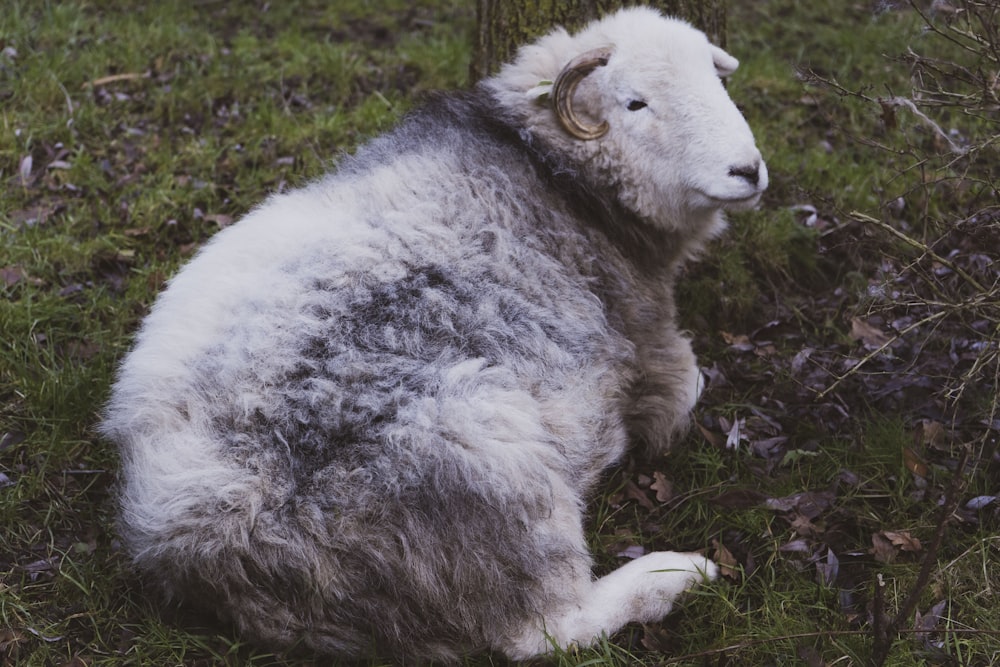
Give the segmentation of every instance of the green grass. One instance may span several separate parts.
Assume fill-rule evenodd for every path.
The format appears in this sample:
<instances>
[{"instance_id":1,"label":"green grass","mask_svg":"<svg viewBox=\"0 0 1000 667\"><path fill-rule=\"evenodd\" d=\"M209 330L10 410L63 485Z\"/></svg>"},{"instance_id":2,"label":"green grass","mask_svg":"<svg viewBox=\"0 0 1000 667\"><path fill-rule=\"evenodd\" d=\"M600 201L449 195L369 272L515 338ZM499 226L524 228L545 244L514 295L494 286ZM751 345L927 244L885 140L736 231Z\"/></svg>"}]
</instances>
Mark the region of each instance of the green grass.
<instances>
[{"instance_id":1,"label":"green grass","mask_svg":"<svg viewBox=\"0 0 1000 667\"><path fill-rule=\"evenodd\" d=\"M0 491L0 664L109 665L308 664L250 648L204 620L158 609L130 572L113 534L115 451L92 430L118 360L162 284L199 244L268 195L317 178L343 152L390 126L426 90L464 86L474 17L467 4L451 0L266 3L230 2L6 2L0 19L0 164ZM830 358L863 356L849 336L851 317L867 314L880 261L899 253L898 245L850 227L846 214L854 209L876 215L903 193L918 233L940 228L963 201L957 191L914 189L920 171L908 170L921 130L901 111L899 131L888 133L878 109L831 86L813 85L801 73L808 70L874 96L908 91L909 68L884 57L932 45L912 11L872 14L867 4L770 0L731 6L729 47L744 63L729 87L756 131L774 180L761 210L734 217L730 233L683 279L680 302L705 367L720 367L729 379L708 390L696 415L701 426L666 461L629 460L610 475L589 516L593 549L601 571L618 565L623 547L695 549L723 544L736 560L733 575L695 591L663 624L630 628L593 650L558 653L554 665L864 664L872 648L868 611L876 574L887 582L886 606L891 614L912 589L924 552L899 551L891 564L873 558L872 534L907 531L927 545L961 445L978 437L968 416L941 442L922 441L918 425L926 416L908 394L895 405L852 383L833 400L812 402L790 360L807 347ZM968 632L934 635L937 646L904 634L891 654L888 665L1000 665L1000 524L995 506L953 520L917 609L948 601L940 626ZM997 494L995 445L979 439L960 499ZM762 503L804 491L829 492L828 506L806 523ZM721 333L767 340L774 350L759 355L728 346ZM837 580L823 581L816 565L832 549L840 560ZM813 204L827 228L806 228L792 206ZM726 425L742 418L748 439L727 450ZM978 388L978 420L989 412L996 382ZM673 494L662 503L650 487L657 474L673 482ZM752 443L783 436L772 459L751 448ZM984 128L983 121L954 116L966 134ZM888 156L858 138L874 139L898 151ZM504 664L499 658L479 657L468 665ZM927 467L924 475L913 475L913 455Z\"/></svg>"}]
</instances>

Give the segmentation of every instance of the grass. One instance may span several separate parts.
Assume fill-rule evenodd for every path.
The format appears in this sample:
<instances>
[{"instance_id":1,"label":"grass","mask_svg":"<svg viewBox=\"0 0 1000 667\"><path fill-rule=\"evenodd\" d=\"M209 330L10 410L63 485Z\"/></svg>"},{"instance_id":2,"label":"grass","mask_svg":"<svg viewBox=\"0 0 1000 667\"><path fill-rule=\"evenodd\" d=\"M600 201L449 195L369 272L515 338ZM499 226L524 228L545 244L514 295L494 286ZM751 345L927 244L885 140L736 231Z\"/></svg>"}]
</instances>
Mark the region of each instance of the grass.
<instances>
[{"instance_id":1,"label":"grass","mask_svg":"<svg viewBox=\"0 0 1000 667\"><path fill-rule=\"evenodd\" d=\"M901 111L899 133L888 132L879 110L846 89L859 85L870 96L908 91L910 69L886 57L935 44L909 9L873 14L866 4L769 0L730 8L730 48L744 64L729 86L754 127L774 178L763 209L736 217L730 233L683 281L681 303L704 365L726 377L712 382L697 415L700 428L665 461L628 460L611 475L591 509L592 545L601 570L615 567L624 548L724 548L732 557L731 576L697 590L663 624L629 629L592 650L558 653L554 665L866 664L874 648L870 620L876 575L886 582L885 609L891 614L913 590L963 445L978 442L956 513L916 609L946 602L933 635L903 634L890 652L889 665L1000 665L1000 500L975 512L964 507L971 499L998 494L995 438L974 425L990 414L996 381L977 380L974 407L948 421L917 383L888 392L880 382L921 358L907 347L872 359L868 376L848 378L833 400L811 401L813 384L866 354L851 336L851 318L879 316L871 295L889 262L919 266L918 257L848 217L855 210L884 219L887 203L906 196L910 232L931 240L963 202L957 190L916 187L928 179L910 166L923 130ZM29 665L111 665L308 664L248 647L204 620L157 609L130 574L112 530L116 453L92 431L117 361L163 282L201 243L267 195L314 179L341 153L390 126L423 90L464 86L474 17L466 4L451 0L270 3L101 3L8 1L0 18L0 494L0 663ZM873 536L888 531L918 538L922 549L874 553ZM952 115L966 135L989 127L988 120ZM928 337L926 347L947 358L949 342ZM801 205L814 206L821 224L806 227ZM996 153L982 152L979 159L996 175ZM790 497L812 491L817 510ZM672 491L658 498L654 483L671 481ZM468 660L470 665L503 664L488 656ZM737 447L725 447L738 422ZM945 421L943 437L927 426ZM745 334L743 348L726 341Z\"/></svg>"}]
</instances>

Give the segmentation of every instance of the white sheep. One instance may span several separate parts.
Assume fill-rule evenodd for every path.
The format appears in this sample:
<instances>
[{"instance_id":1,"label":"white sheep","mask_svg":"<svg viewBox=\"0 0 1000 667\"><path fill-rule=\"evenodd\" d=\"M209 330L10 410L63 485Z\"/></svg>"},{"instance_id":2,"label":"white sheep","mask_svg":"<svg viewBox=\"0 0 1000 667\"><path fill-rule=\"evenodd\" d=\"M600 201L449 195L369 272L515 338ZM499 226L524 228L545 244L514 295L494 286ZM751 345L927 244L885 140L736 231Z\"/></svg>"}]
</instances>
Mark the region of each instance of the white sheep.
<instances>
[{"instance_id":1,"label":"white sheep","mask_svg":"<svg viewBox=\"0 0 1000 667\"><path fill-rule=\"evenodd\" d=\"M171 282L143 324L132 352L124 360L101 428L122 453L120 530L136 566L170 598L200 604L235 624L242 636L273 649L300 647L332 656L451 660L470 652L493 649L518 660L570 645L585 645L631 621L650 622L664 617L681 591L716 574L716 565L697 553L652 552L595 581L582 525L585 500L601 473L620 458L629 442L660 451L684 428L698 393L699 375L689 342L677 329L672 283L679 265L725 226L721 210L753 206L767 185L767 172L750 130L720 82L738 63L686 23L638 7L618 12L572 35L560 29L520 50L515 61L470 92L439 96L342 164L335 173L299 191L275 196L214 238Z\"/></svg>"}]
</instances>

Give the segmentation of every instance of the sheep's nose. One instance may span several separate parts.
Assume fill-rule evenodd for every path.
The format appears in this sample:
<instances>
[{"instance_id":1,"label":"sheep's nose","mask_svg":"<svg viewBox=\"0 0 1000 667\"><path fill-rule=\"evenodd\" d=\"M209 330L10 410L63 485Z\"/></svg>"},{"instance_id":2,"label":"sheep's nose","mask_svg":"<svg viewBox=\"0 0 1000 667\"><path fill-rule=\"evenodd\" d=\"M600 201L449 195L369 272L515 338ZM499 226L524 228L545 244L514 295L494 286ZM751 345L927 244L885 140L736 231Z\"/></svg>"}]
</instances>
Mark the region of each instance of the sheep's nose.
<instances>
[{"instance_id":1,"label":"sheep's nose","mask_svg":"<svg viewBox=\"0 0 1000 667\"><path fill-rule=\"evenodd\" d=\"M760 161L747 165L731 167L729 171L729 176L741 178L756 187L759 183L761 174Z\"/></svg>"}]
</instances>

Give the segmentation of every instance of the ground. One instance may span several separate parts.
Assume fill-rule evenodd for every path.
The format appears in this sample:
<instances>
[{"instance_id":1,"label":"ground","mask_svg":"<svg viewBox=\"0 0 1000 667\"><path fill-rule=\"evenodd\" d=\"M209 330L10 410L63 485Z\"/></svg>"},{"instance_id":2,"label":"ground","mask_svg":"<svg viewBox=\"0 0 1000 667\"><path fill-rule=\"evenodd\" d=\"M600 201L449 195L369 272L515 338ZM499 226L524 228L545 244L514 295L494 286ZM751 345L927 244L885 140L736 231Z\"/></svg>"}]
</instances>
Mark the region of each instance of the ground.
<instances>
[{"instance_id":1,"label":"ground","mask_svg":"<svg viewBox=\"0 0 1000 667\"><path fill-rule=\"evenodd\" d=\"M681 281L680 305L708 381L691 435L662 461L632 455L609 475L589 514L591 542L602 572L651 549L706 549L726 568L720 582L701 588L662 624L630 628L594 650L555 656L558 664L810 665L1000 665L1000 416L997 409L1000 216L996 62L998 9L973 2L923 4L764 0L730 6L728 48L744 63L729 85L759 139L774 181L759 210L733 217L732 228ZM389 126L427 90L465 86L474 14L458 0L268 3L252 2L48 3L11 1L0 15L0 568L0 662L13 665L312 664L311 659L274 656L244 645L204 619L156 607L130 573L112 528L116 453L92 430L114 369L162 282L204 241L270 193L308 182L359 143ZM504 662L488 655L468 661L476 666Z\"/></svg>"}]
</instances>

